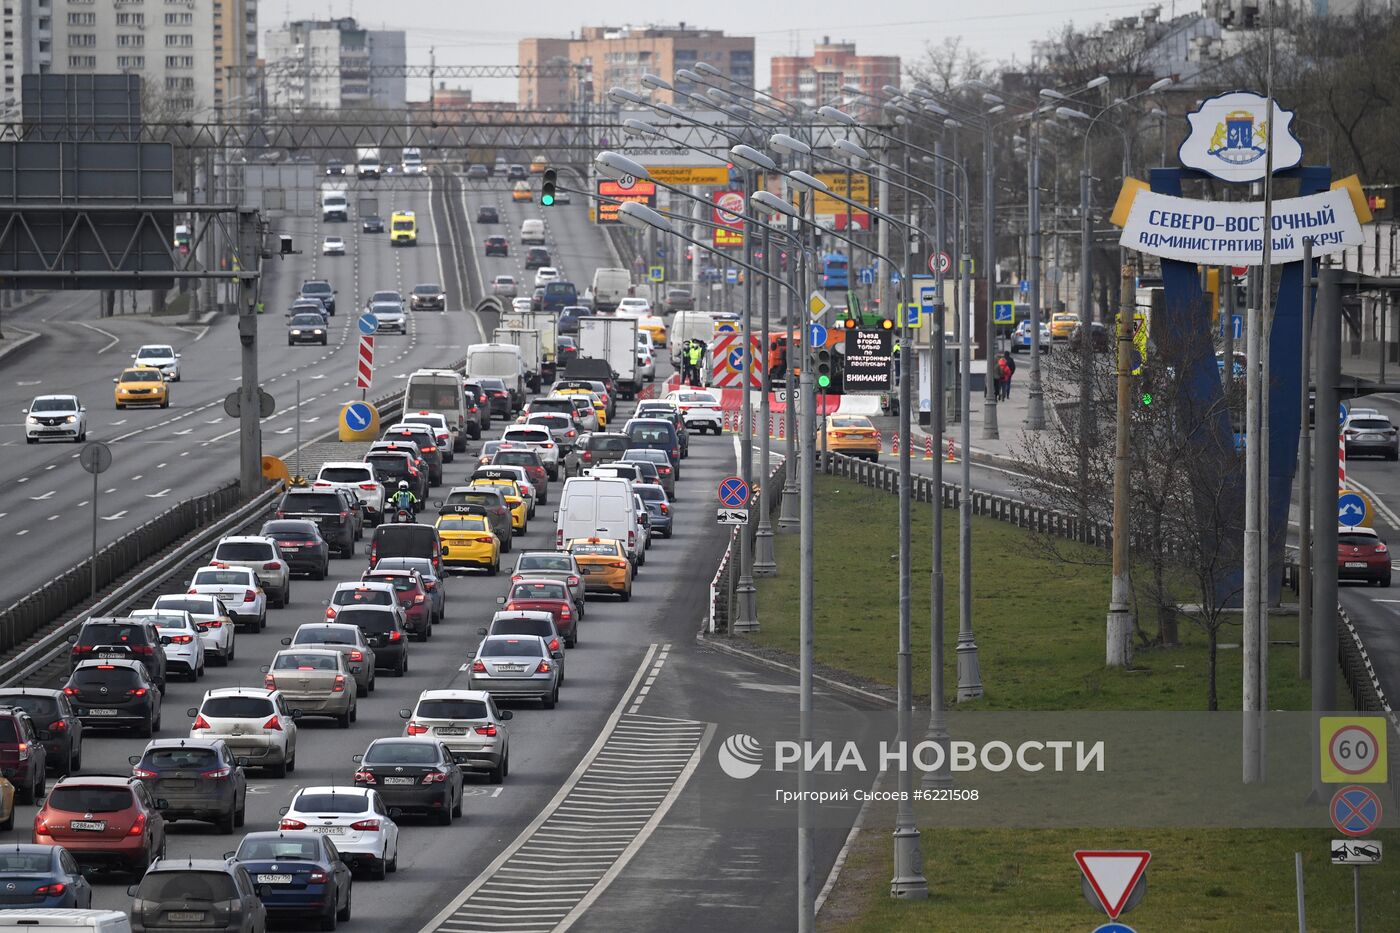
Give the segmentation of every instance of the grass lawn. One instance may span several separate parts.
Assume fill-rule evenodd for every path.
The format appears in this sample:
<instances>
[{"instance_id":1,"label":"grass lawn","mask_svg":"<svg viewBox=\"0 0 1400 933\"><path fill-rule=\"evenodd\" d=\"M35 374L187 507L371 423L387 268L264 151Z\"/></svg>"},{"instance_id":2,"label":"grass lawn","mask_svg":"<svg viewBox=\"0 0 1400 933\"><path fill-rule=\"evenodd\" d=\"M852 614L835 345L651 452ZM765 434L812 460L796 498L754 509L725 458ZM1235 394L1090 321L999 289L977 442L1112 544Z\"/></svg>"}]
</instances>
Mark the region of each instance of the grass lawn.
<instances>
[{"instance_id":1,"label":"grass lawn","mask_svg":"<svg viewBox=\"0 0 1400 933\"><path fill-rule=\"evenodd\" d=\"M934 896L927 902L896 902L886 897L892 871L889 826L863 832L822 914L821 927L841 931L1092 930L1094 917L1079 894L1074 848L1146 847L1154 853L1147 899L1126 919L1146 930L1276 931L1296 928L1293 901L1293 852L1304 852L1310 930L1350 930L1351 871L1325 864L1329 830L926 830L922 852ZM1025 532L993 520L973 519L973 616L985 697L960 709L1013 710L1206 710L1206 635L1183 618L1180 648L1137 650L1133 672L1111 671L1103 667L1105 616L1110 588L1106 553L1057 542L1075 562L1066 563ZM843 479L821 475L818 484L815 566L815 657L818 663L893 685L898 613L897 499ZM797 652L797 536L776 538L780 577L757 580L762 644ZM912 530L914 543L912 606L915 684L921 707L927 705L932 520L929 505L916 505ZM1400 871L1391 860L1362 871L1368 929L1400 930ZM945 684L953 701L958 602L956 513L945 513ZM1297 648L1275 645L1270 650L1270 706L1275 709L1308 709L1308 685L1297 680ZM1221 709L1240 708L1240 650L1220 651L1217 688ZM1275 619L1273 639L1296 639L1296 622ZM1238 643L1239 627L1226 627L1220 641Z\"/></svg>"}]
</instances>

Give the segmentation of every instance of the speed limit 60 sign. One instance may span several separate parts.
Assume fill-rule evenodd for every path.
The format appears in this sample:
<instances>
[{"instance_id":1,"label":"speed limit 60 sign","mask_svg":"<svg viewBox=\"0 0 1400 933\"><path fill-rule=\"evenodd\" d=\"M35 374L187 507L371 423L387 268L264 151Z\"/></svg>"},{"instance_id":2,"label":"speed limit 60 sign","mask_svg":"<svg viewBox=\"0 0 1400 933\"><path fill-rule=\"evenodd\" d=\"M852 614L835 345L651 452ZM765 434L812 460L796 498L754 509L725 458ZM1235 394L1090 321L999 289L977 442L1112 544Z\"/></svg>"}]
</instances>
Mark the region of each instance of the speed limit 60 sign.
<instances>
[{"instance_id":1,"label":"speed limit 60 sign","mask_svg":"<svg viewBox=\"0 0 1400 933\"><path fill-rule=\"evenodd\" d=\"M1320 725L1321 780L1325 783L1385 783L1387 779L1387 748L1386 719L1381 716L1355 716L1351 717L1321 717Z\"/></svg>"}]
</instances>

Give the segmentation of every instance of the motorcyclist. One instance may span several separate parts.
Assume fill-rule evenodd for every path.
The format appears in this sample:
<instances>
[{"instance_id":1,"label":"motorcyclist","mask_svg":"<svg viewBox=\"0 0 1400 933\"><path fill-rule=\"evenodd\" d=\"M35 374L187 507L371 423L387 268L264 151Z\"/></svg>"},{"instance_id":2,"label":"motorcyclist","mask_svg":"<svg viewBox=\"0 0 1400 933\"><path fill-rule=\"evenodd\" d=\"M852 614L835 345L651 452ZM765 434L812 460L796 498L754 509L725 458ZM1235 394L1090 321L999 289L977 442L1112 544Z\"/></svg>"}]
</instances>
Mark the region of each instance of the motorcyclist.
<instances>
[{"instance_id":1,"label":"motorcyclist","mask_svg":"<svg viewBox=\"0 0 1400 933\"><path fill-rule=\"evenodd\" d=\"M406 480L400 480L391 501L395 508L407 511L411 517L416 517L416 508L419 500L411 490Z\"/></svg>"}]
</instances>

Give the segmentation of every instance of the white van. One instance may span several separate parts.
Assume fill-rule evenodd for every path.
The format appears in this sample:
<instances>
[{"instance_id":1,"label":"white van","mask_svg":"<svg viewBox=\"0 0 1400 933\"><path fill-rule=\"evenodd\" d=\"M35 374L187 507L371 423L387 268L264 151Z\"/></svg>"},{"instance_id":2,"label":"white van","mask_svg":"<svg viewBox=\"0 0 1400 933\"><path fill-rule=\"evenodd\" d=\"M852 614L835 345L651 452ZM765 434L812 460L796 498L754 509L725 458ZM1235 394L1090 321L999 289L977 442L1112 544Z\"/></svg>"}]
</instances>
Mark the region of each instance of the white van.
<instances>
[{"instance_id":1,"label":"white van","mask_svg":"<svg viewBox=\"0 0 1400 933\"><path fill-rule=\"evenodd\" d=\"M569 539L598 537L618 540L624 544L635 568L640 557L640 521L638 517L631 483L625 479L584 476L566 479L556 514L556 548L561 550Z\"/></svg>"},{"instance_id":2,"label":"white van","mask_svg":"<svg viewBox=\"0 0 1400 933\"><path fill-rule=\"evenodd\" d=\"M115 910L52 908L32 908L0 911L0 931L28 931L37 930L46 933L132 933L127 913Z\"/></svg>"},{"instance_id":3,"label":"white van","mask_svg":"<svg viewBox=\"0 0 1400 933\"><path fill-rule=\"evenodd\" d=\"M465 452L468 433L474 439L480 436L479 422L468 423L468 409L461 376L452 370L425 370L416 371L409 375L401 411L406 412L424 411L441 414L445 417L452 435L452 452Z\"/></svg>"},{"instance_id":4,"label":"white van","mask_svg":"<svg viewBox=\"0 0 1400 933\"><path fill-rule=\"evenodd\" d=\"M708 347L714 342L716 322L710 313L698 311L676 311L672 318L668 335L668 354L673 360L679 358L681 347L690 339L699 339Z\"/></svg>"},{"instance_id":5,"label":"white van","mask_svg":"<svg viewBox=\"0 0 1400 933\"><path fill-rule=\"evenodd\" d=\"M513 410L518 410L524 406L526 398L526 369L521 347L513 344L490 343L470 345L467 349L464 370L467 381L474 381L486 377L502 379L511 393Z\"/></svg>"},{"instance_id":6,"label":"white van","mask_svg":"<svg viewBox=\"0 0 1400 933\"><path fill-rule=\"evenodd\" d=\"M522 222L518 241L523 245L543 245L546 241L544 221L540 219L527 219Z\"/></svg>"},{"instance_id":7,"label":"white van","mask_svg":"<svg viewBox=\"0 0 1400 933\"><path fill-rule=\"evenodd\" d=\"M620 268L597 268L593 277L591 289L594 309L599 312L615 310L622 299L629 296L632 288L631 276L628 270Z\"/></svg>"}]
</instances>

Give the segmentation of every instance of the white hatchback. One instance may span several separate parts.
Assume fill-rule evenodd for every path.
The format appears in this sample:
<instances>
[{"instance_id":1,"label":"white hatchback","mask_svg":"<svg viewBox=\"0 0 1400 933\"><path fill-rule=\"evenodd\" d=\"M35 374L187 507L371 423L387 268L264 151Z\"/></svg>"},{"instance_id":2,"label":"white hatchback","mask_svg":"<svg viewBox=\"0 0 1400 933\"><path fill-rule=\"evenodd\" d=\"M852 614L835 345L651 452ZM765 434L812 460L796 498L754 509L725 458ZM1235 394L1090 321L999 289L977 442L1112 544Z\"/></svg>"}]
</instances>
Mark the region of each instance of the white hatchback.
<instances>
[{"instance_id":1,"label":"white hatchback","mask_svg":"<svg viewBox=\"0 0 1400 933\"><path fill-rule=\"evenodd\" d=\"M160 637L169 639L169 643L164 645L168 672L180 671L193 683L205 674L205 653L199 625L188 611L168 609L164 610L139 610L129 613L132 617L148 619L156 625Z\"/></svg>"},{"instance_id":2,"label":"white hatchback","mask_svg":"<svg viewBox=\"0 0 1400 933\"><path fill-rule=\"evenodd\" d=\"M196 570L189 584L188 595L205 595L217 597L229 611L236 623L243 625L253 632L261 631L266 627L267 597L255 572L245 567L211 565Z\"/></svg>"},{"instance_id":3,"label":"white hatchback","mask_svg":"<svg viewBox=\"0 0 1400 933\"><path fill-rule=\"evenodd\" d=\"M202 595L187 595L173 594L158 597L151 610L135 610L130 615L158 614L168 611L184 611L189 613L196 623L206 659L212 657L224 667L236 657L236 629L232 616L217 597Z\"/></svg>"},{"instance_id":4,"label":"white hatchback","mask_svg":"<svg viewBox=\"0 0 1400 933\"><path fill-rule=\"evenodd\" d=\"M561 277L557 268L552 266L542 266L536 270L534 282L534 286L538 288L546 285L552 282L559 281Z\"/></svg>"},{"instance_id":5,"label":"white hatchback","mask_svg":"<svg viewBox=\"0 0 1400 933\"><path fill-rule=\"evenodd\" d=\"M719 401L709 392L692 389L680 389L667 394L666 400L674 402L681 413L687 428L697 428L702 434L708 430L717 435L722 432L723 416Z\"/></svg>"},{"instance_id":6,"label":"white hatchback","mask_svg":"<svg viewBox=\"0 0 1400 933\"><path fill-rule=\"evenodd\" d=\"M650 316L652 312L650 300L644 297L627 297L620 300L615 313L619 317L628 317L641 318Z\"/></svg>"},{"instance_id":7,"label":"white hatchback","mask_svg":"<svg viewBox=\"0 0 1400 933\"><path fill-rule=\"evenodd\" d=\"M502 441L529 447L535 449L551 480L559 479L560 448L549 428L542 426L518 425L509 427L501 435Z\"/></svg>"},{"instance_id":8,"label":"white hatchback","mask_svg":"<svg viewBox=\"0 0 1400 933\"><path fill-rule=\"evenodd\" d=\"M196 738L222 738L235 755L248 758L250 767L267 769L276 777L284 777L296 767L297 721L301 715L300 710L293 710L279 691L249 686L212 689L207 691L200 706L187 711L193 719L189 736Z\"/></svg>"},{"instance_id":9,"label":"white hatchback","mask_svg":"<svg viewBox=\"0 0 1400 933\"><path fill-rule=\"evenodd\" d=\"M382 880L386 874L398 871L399 829L377 790L366 787L334 785L304 787L297 790L291 804L280 820L278 831L309 831L331 837L339 854L349 856L353 868L365 870L376 880Z\"/></svg>"}]
</instances>

